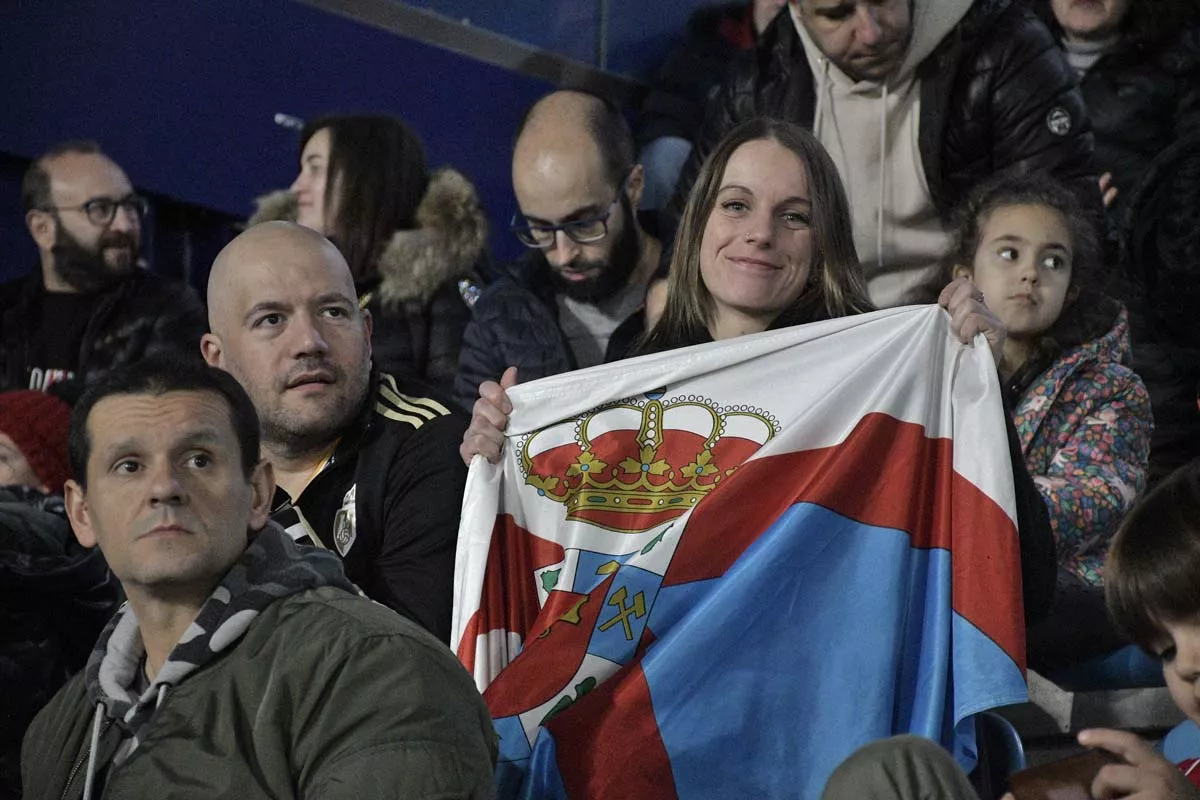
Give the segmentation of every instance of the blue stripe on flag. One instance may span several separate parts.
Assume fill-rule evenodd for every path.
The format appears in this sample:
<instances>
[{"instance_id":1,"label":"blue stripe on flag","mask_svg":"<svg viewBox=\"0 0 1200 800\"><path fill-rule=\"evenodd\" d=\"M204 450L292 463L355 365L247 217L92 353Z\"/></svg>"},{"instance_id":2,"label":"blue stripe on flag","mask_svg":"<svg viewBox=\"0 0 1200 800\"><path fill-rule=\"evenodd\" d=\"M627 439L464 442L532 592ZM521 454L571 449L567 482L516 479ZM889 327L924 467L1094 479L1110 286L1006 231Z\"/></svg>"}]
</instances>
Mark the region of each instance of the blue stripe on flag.
<instances>
[{"instance_id":1,"label":"blue stripe on flag","mask_svg":"<svg viewBox=\"0 0 1200 800\"><path fill-rule=\"evenodd\" d=\"M542 727L538 733L533 756L528 766L528 775L524 784L510 782L510 776L497 776L497 797L514 797L520 800L569 800L557 762L557 752L555 739L549 731ZM509 791L510 787L521 786L518 791Z\"/></svg>"},{"instance_id":2,"label":"blue stripe on flag","mask_svg":"<svg viewBox=\"0 0 1200 800\"><path fill-rule=\"evenodd\" d=\"M660 638L641 661L680 797L745 796L818 796L831 770L861 744L893 733L914 732L955 745L946 738L957 722L948 708L983 707L998 697L1024 691L1024 683L1005 652L983 636L956 642L979 676L989 676L987 684L971 679L952 688L948 645L954 624L949 601L951 566L948 551L913 549L905 532L864 525L818 506L800 503L783 514L719 580L663 588L650 618L650 628Z\"/></svg>"},{"instance_id":3,"label":"blue stripe on flag","mask_svg":"<svg viewBox=\"0 0 1200 800\"><path fill-rule=\"evenodd\" d=\"M522 724L519 718L514 716L493 720L493 726L499 739L499 747L498 760L503 761L520 761L529 758L531 749Z\"/></svg>"},{"instance_id":4,"label":"blue stripe on flag","mask_svg":"<svg viewBox=\"0 0 1200 800\"><path fill-rule=\"evenodd\" d=\"M955 677L955 716L960 719L976 713L1003 705L1026 702L1028 694L1022 671L1011 658L999 659L992 657L992 648L999 649L993 641L968 620L956 614L953 621L952 635L955 642L953 673Z\"/></svg>"}]
</instances>

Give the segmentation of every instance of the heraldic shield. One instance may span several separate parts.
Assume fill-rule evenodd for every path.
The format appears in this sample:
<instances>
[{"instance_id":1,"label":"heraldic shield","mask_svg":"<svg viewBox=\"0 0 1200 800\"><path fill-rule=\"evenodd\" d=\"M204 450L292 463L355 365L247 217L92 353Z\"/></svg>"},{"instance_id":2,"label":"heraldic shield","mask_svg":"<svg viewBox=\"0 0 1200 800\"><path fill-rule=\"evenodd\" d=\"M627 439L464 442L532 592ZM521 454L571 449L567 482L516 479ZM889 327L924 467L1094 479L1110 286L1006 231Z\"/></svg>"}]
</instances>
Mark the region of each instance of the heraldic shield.
<instances>
[{"instance_id":1,"label":"heraldic shield","mask_svg":"<svg viewBox=\"0 0 1200 800\"><path fill-rule=\"evenodd\" d=\"M545 625L531 633L520 649L536 660L539 645L556 653L537 672L536 683L496 681L485 693L501 738L501 761L527 762L537 731L626 664L647 644L647 624L676 544L670 533L673 524L778 433L778 421L768 411L747 405L725 406L696 394L674 395L664 388L594 409L570 421L538 431L518 442L524 479L547 504L556 504L566 519L596 533L623 534L627 541L605 553L578 548L543 548L535 582L538 594L519 604ZM527 541L510 517L497 520L495 543Z\"/></svg>"}]
</instances>

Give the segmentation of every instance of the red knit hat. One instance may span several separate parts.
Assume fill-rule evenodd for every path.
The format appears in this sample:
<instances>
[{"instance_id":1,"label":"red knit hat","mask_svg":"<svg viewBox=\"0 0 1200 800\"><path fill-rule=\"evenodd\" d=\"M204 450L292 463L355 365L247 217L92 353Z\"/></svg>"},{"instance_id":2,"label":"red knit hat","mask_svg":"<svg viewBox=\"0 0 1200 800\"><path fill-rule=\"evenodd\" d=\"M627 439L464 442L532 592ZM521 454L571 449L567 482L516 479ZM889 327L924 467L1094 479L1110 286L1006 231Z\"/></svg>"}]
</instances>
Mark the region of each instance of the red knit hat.
<instances>
[{"instance_id":1,"label":"red knit hat","mask_svg":"<svg viewBox=\"0 0 1200 800\"><path fill-rule=\"evenodd\" d=\"M65 482L70 476L67 441L70 421L70 407L58 398L39 391L21 390L0 393L0 431L12 440L37 476L49 489L51 493L61 493Z\"/></svg>"}]
</instances>

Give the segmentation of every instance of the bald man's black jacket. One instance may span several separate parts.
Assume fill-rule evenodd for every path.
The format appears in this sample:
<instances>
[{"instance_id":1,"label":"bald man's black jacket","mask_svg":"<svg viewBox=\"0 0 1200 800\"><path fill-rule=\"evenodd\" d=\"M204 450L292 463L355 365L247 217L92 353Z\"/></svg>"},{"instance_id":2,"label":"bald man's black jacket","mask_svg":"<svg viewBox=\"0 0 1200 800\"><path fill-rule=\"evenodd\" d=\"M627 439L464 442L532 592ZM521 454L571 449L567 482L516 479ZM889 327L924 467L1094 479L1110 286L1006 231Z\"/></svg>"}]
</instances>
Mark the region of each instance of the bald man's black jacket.
<instances>
[{"instance_id":1,"label":"bald man's black jacket","mask_svg":"<svg viewBox=\"0 0 1200 800\"><path fill-rule=\"evenodd\" d=\"M460 511L467 471L458 450L467 426L467 418L450 410L450 402L422 385L376 372L357 416L342 435L328 464L312 480L294 504L283 490L277 490L272 517L296 538L306 531L318 538L319 545L342 556L347 575L367 596L403 614L448 643L450 634L454 566Z\"/></svg>"}]
</instances>

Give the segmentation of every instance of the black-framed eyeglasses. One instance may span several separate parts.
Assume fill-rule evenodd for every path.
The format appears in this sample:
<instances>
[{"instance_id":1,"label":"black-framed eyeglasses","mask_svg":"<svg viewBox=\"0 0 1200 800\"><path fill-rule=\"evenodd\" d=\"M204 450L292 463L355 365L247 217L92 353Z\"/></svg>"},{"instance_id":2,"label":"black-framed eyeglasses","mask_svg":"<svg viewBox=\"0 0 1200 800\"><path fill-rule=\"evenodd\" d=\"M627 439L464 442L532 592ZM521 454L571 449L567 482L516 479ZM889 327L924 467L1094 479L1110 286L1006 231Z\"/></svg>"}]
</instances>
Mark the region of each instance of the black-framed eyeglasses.
<instances>
[{"instance_id":1,"label":"black-framed eyeglasses","mask_svg":"<svg viewBox=\"0 0 1200 800\"><path fill-rule=\"evenodd\" d=\"M149 203L146 198L136 195L131 195L119 200L104 197L94 198L78 206L62 207L51 206L42 208L43 211L80 211L84 213L92 224L102 228L111 224L119 208L123 209L128 213L135 216L140 220L145 216L149 209Z\"/></svg>"},{"instance_id":2,"label":"black-framed eyeglasses","mask_svg":"<svg viewBox=\"0 0 1200 800\"><path fill-rule=\"evenodd\" d=\"M608 221L620 203L629 177L628 173L621 183L613 200L603 215L554 224L531 223L522 217L519 212L514 215L510 223L510 229L524 245L531 248L542 249L549 249L555 246L557 232L561 230L573 241L579 244L585 244L597 241L605 237L608 232Z\"/></svg>"}]
</instances>

